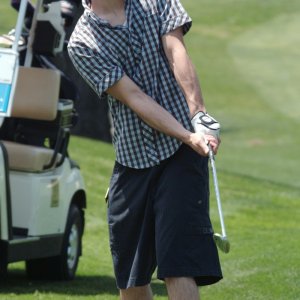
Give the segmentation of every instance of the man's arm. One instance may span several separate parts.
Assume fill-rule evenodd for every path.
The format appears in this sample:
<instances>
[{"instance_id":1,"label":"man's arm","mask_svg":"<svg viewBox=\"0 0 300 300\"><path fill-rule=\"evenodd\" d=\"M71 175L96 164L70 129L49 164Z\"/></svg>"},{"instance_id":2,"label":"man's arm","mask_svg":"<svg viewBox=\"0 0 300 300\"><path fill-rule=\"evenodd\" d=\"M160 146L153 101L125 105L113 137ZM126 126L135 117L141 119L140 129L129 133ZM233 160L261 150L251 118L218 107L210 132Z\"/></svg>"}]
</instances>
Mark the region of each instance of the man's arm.
<instances>
[{"instance_id":1,"label":"man's arm","mask_svg":"<svg viewBox=\"0 0 300 300\"><path fill-rule=\"evenodd\" d=\"M142 91L129 77L125 75L119 81L109 88L106 92L114 97L130 108L132 110L146 123L153 128L177 139L190 146L201 155L206 156L208 155L208 148L202 136L198 134L190 132L183 127L171 114ZM211 136L207 136L207 140L211 143L215 154L217 150L217 141Z\"/></svg>"},{"instance_id":2,"label":"man's arm","mask_svg":"<svg viewBox=\"0 0 300 300\"><path fill-rule=\"evenodd\" d=\"M194 67L187 53L183 38L182 28L180 27L162 36L163 47L171 68L172 68L174 75L184 94L190 110L191 117L195 115L198 111L206 111L202 94L198 78Z\"/></svg>"}]
</instances>

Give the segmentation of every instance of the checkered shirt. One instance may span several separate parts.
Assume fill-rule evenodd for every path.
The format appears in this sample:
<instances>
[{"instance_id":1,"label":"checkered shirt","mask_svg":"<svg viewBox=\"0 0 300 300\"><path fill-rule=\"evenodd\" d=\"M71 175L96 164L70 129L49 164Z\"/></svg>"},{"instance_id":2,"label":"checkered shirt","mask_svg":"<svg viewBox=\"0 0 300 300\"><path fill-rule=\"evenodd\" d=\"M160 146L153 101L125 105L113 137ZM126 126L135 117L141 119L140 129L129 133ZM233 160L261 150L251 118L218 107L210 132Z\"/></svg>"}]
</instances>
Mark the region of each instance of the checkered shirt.
<instances>
[{"instance_id":1,"label":"checkered shirt","mask_svg":"<svg viewBox=\"0 0 300 300\"><path fill-rule=\"evenodd\" d=\"M105 91L124 76L124 73L135 82L141 89L174 116L187 130L192 130L187 102L176 80L163 50L161 36L181 26L184 34L190 29L192 22L179 0L125 0L125 7L127 22L123 25L111 26L108 22L98 17L89 7L88 0L82 0L85 10L76 27L69 42L68 49L70 57L76 68L82 76L101 98L107 98L114 123L114 131L113 142L116 153L116 160L122 165L139 169L147 168L158 164L163 160L171 156L180 146L181 142L155 130L142 121L133 111L116 99L106 94Z\"/></svg>"}]
</instances>

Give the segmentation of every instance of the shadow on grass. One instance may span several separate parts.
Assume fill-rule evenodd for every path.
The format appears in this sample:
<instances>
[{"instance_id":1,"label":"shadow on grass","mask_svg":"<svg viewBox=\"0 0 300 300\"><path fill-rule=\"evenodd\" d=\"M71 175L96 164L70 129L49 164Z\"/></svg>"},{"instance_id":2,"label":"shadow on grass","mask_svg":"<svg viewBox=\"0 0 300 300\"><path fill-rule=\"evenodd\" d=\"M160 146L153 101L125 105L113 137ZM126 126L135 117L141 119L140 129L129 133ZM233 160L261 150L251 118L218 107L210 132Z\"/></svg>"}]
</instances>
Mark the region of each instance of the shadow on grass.
<instances>
[{"instance_id":1,"label":"shadow on grass","mask_svg":"<svg viewBox=\"0 0 300 300\"><path fill-rule=\"evenodd\" d=\"M9 272L8 276L4 281L0 282L0 300L1 298L1 294L8 294L13 293L14 295L18 295L34 293L37 291L40 293L50 293L73 296L94 296L103 294L118 295L119 293L114 278L109 276L103 275L90 276L88 275L77 275L73 281L57 281L35 280L29 280L25 273L19 270L16 270ZM155 281L151 283L152 288L155 295L163 296L167 295L165 286L162 282Z\"/></svg>"}]
</instances>

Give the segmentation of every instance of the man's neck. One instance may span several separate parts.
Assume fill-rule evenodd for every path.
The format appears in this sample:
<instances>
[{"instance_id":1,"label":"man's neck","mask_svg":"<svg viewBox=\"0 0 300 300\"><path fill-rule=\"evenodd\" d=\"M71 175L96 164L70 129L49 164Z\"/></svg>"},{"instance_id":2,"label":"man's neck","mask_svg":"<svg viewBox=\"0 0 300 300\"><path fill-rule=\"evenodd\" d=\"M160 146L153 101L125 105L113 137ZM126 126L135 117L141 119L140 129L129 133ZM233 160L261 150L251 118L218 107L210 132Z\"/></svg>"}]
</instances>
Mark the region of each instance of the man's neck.
<instances>
[{"instance_id":1,"label":"man's neck","mask_svg":"<svg viewBox=\"0 0 300 300\"><path fill-rule=\"evenodd\" d=\"M123 25L124 24L126 20L125 7L125 0L91 0L91 8L97 16L105 20L111 24L111 26Z\"/></svg>"},{"instance_id":2,"label":"man's neck","mask_svg":"<svg viewBox=\"0 0 300 300\"><path fill-rule=\"evenodd\" d=\"M112 12L123 8L124 6L124 0L91 0L91 6L92 10L96 11L100 11L104 14L108 14Z\"/></svg>"}]
</instances>

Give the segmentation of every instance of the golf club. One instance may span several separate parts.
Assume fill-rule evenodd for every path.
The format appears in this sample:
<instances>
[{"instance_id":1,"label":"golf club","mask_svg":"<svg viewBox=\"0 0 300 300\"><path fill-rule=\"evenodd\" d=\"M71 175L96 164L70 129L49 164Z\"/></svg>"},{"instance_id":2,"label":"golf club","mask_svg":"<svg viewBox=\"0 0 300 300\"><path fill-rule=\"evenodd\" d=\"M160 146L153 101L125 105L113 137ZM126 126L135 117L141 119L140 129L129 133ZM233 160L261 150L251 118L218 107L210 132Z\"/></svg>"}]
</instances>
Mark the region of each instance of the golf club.
<instances>
[{"instance_id":1,"label":"golf club","mask_svg":"<svg viewBox=\"0 0 300 300\"><path fill-rule=\"evenodd\" d=\"M230 243L226 235L225 225L222 211L221 200L219 191L217 175L214 156L212 149L210 145L208 145L209 147L209 155L211 166L213 177L214 186L216 197L219 215L220 219L222 235L217 233L214 233L214 238L215 242L218 247L222 252L227 253L230 251Z\"/></svg>"}]
</instances>

